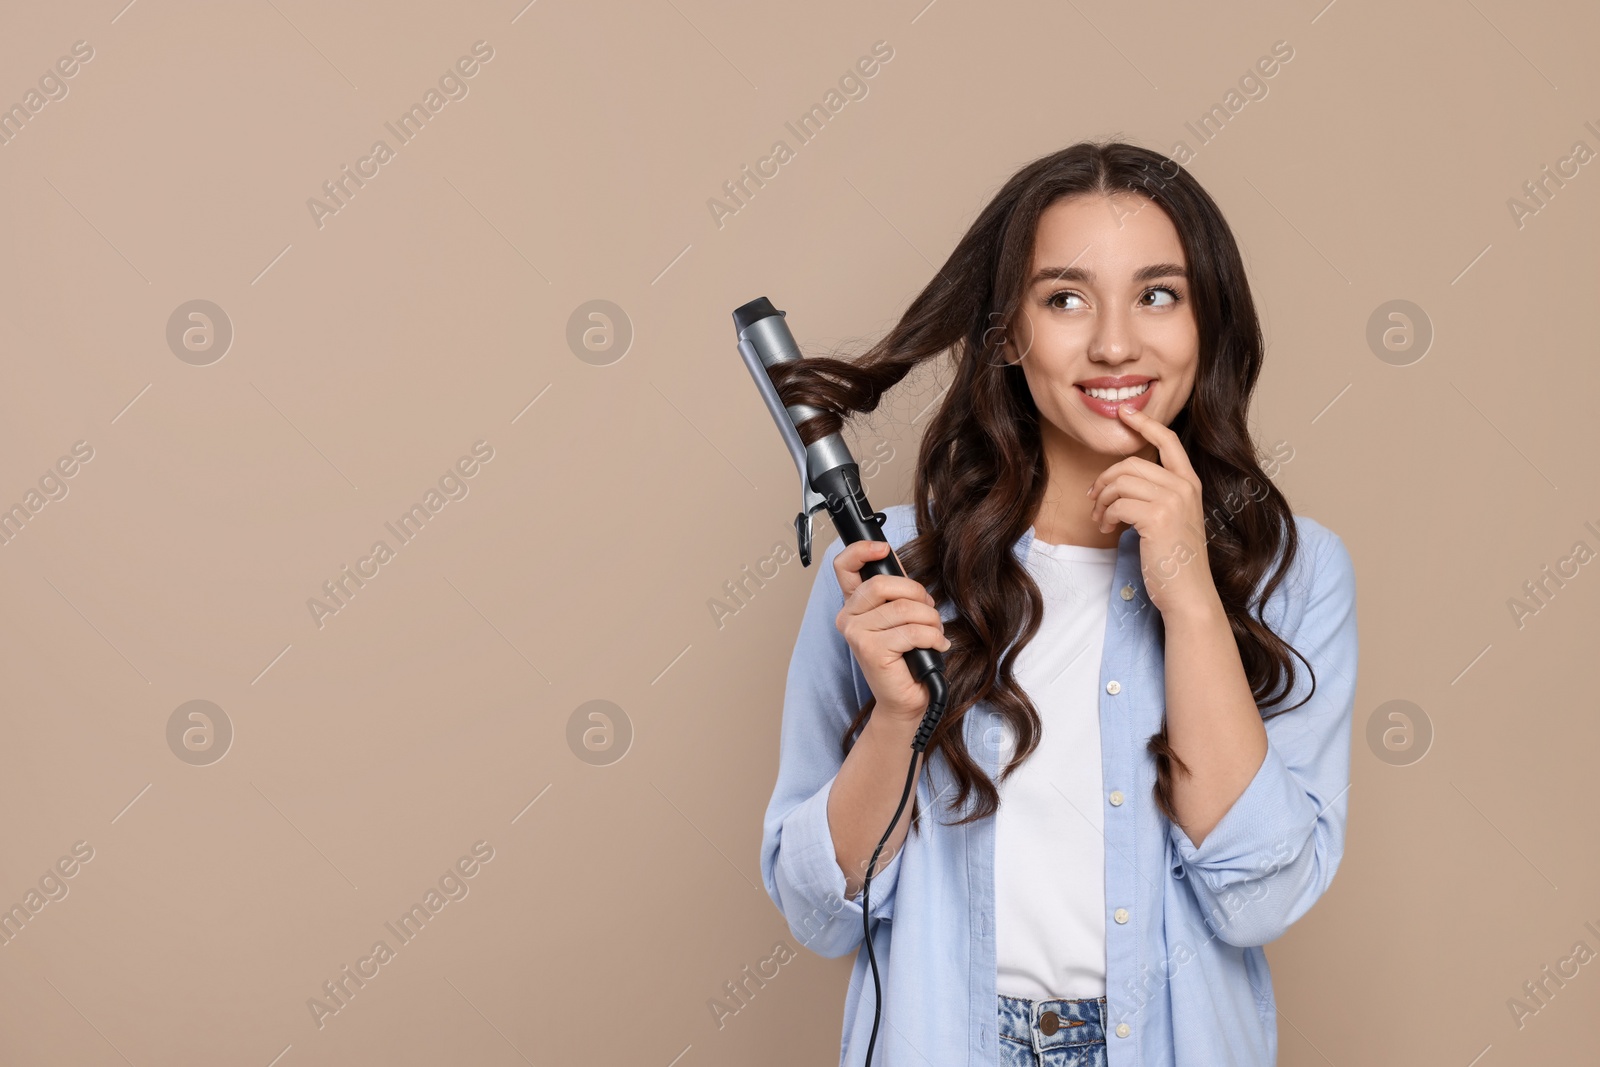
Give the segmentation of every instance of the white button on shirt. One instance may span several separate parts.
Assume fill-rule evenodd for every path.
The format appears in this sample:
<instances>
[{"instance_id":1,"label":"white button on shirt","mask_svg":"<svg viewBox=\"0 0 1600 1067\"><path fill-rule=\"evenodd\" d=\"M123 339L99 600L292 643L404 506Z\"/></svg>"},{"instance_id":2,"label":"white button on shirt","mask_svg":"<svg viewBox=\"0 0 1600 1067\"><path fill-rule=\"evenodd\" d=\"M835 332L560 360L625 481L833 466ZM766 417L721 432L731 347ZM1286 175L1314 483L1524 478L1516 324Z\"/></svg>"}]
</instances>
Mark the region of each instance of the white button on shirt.
<instances>
[{"instance_id":1,"label":"white button on shirt","mask_svg":"<svg viewBox=\"0 0 1600 1067\"><path fill-rule=\"evenodd\" d=\"M1115 921L1120 924L1127 922L1129 917L1128 909L1122 908L1118 908L1114 914Z\"/></svg>"},{"instance_id":2,"label":"white button on shirt","mask_svg":"<svg viewBox=\"0 0 1600 1067\"><path fill-rule=\"evenodd\" d=\"M1112 680L1107 683L1106 690L1108 694L1115 695L1121 691L1121 684L1116 680Z\"/></svg>"}]
</instances>

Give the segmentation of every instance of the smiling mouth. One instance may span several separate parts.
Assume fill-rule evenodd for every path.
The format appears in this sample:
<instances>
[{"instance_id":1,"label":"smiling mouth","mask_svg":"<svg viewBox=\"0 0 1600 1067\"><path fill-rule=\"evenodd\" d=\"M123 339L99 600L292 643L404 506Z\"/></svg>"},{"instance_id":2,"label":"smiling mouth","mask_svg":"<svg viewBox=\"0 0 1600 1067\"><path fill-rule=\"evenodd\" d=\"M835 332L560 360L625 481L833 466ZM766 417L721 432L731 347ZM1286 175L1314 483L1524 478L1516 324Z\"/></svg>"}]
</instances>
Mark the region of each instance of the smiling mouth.
<instances>
[{"instance_id":1,"label":"smiling mouth","mask_svg":"<svg viewBox=\"0 0 1600 1067\"><path fill-rule=\"evenodd\" d=\"M1130 399L1145 394L1153 383L1153 379L1137 386L1118 388L1086 388L1082 386L1076 386L1088 395L1095 398L1112 402Z\"/></svg>"},{"instance_id":2,"label":"smiling mouth","mask_svg":"<svg viewBox=\"0 0 1600 1067\"><path fill-rule=\"evenodd\" d=\"M1142 412L1149 402L1156 379L1150 379L1140 384L1118 387L1089 387L1074 384L1074 389L1080 394L1086 407L1094 413L1106 418L1121 421L1117 409L1124 403Z\"/></svg>"}]
</instances>

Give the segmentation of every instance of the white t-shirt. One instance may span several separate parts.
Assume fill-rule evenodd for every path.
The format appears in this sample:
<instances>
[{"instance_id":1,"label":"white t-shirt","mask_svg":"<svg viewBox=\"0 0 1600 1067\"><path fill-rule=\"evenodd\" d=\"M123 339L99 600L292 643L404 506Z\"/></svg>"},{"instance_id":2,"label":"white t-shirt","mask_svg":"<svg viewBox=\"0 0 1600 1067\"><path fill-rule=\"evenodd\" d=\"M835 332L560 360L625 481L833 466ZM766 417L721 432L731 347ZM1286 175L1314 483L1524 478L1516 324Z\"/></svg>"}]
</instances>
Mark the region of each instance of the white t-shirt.
<instances>
[{"instance_id":1,"label":"white t-shirt","mask_svg":"<svg viewBox=\"0 0 1600 1067\"><path fill-rule=\"evenodd\" d=\"M1025 565L1044 596L1042 627L1016 659L1015 677L1038 711L1043 726L1039 744L1012 776L999 784L995 858L997 989L1000 994L1037 999L1098 997L1106 994L1105 906L1102 771L1099 712L1099 673L1117 549L1048 544L1034 539ZM1015 751L1016 738L1000 719L1000 769Z\"/></svg>"}]
</instances>

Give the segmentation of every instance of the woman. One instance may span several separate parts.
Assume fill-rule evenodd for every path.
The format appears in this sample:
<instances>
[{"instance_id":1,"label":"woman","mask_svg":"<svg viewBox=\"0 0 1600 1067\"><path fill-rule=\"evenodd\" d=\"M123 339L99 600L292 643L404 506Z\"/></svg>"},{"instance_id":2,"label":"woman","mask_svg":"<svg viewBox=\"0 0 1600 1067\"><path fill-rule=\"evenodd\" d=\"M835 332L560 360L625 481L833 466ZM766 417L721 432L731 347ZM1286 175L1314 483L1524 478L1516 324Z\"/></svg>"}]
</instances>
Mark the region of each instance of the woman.
<instances>
[{"instance_id":1,"label":"woman","mask_svg":"<svg viewBox=\"0 0 1600 1067\"><path fill-rule=\"evenodd\" d=\"M831 544L818 570L788 673L778 780L764 820L763 881L799 941L830 958L863 946L863 881L869 859L897 810L928 695L901 658L912 647L942 651L949 705L919 769L915 803L897 822L870 881L871 956L858 950L845 1007L840 1063L902 1065L1271 1065L1276 1059L1275 1000L1264 949L1326 891L1342 858L1357 650L1353 565L1341 538L1309 517L1296 516L1263 470L1246 419L1264 353L1238 246L1214 202L1186 171L1159 153L1116 142L1077 144L1027 165L1007 182L891 332L857 361L810 358L773 373L783 399L830 412L801 428L808 443L866 410L920 362L953 352L955 376L921 441L913 504L888 508L885 543ZM859 575L893 546L908 577ZM882 970L882 1029L877 1031L869 961Z\"/></svg>"}]
</instances>

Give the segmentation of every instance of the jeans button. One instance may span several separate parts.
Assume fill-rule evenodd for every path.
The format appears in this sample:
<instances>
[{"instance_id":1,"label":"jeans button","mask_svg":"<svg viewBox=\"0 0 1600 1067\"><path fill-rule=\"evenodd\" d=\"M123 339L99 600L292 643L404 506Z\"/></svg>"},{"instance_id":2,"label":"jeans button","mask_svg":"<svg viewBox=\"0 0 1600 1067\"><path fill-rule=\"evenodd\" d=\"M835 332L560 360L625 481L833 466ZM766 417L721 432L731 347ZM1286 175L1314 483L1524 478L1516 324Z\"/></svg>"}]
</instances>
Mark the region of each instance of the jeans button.
<instances>
[{"instance_id":1,"label":"jeans button","mask_svg":"<svg viewBox=\"0 0 1600 1067\"><path fill-rule=\"evenodd\" d=\"M1042 1033L1047 1036L1053 1035L1059 1029L1060 1023L1058 1015L1052 1011L1046 1011L1041 1015L1039 1026Z\"/></svg>"}]
</instances>

